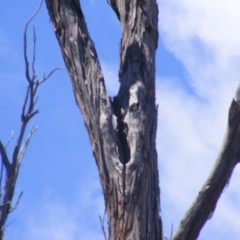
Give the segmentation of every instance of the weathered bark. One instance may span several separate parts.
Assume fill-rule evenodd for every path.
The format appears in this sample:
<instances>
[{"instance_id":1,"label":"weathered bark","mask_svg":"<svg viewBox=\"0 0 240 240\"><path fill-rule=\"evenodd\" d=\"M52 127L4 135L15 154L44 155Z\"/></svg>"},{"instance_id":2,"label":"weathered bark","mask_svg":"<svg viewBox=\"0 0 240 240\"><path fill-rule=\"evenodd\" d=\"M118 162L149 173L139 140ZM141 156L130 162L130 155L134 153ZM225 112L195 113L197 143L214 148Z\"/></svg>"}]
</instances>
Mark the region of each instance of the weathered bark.
<instances>
[{"instance_id":1,"label":"weathered bark","mask_svg":"<svg viewBox=\"0 0 240 240\"><path fill-rule=\"evenodd\" d=\"M240 100L239 96L232 101L229 111L228 124L227 131L223 145L214 167L209 177L203 186L196 199L192 205L186 213L176 233L173 238L173 240L181 240L185 239L190 240L196 240L202 228L207 220L211 218L216 207L218 199L219 199L221 194L224 189L229 183L231 175L236 165L239 161L240 157Z\"/></svg>"},{"instance_id":2,"label":"weathered bark","mask_svg":"<svg viewBox=\"0 0 240 240\"><path fill-rule=\"evenodd\" d=\"M126 239L130 240L141 239L157 240L162 239L162 226L159 214L159 182L158 178L156 145L157 109L155 102L155 52L157 47L158 35L157 23L158 11L156 0L134 0L130 1L124 0L108 0L122 25L121 60L119 74L120 88L117 96L111 101L106 92L103 76L93 42L89 35L82 11L78 0L46 0L47 6L69 75L71 80L76 101L81 110L89 135L93 151L99 171L101 183L103 190L109 226L109 239L118 240Z\"/></svg>"}]
</instances>

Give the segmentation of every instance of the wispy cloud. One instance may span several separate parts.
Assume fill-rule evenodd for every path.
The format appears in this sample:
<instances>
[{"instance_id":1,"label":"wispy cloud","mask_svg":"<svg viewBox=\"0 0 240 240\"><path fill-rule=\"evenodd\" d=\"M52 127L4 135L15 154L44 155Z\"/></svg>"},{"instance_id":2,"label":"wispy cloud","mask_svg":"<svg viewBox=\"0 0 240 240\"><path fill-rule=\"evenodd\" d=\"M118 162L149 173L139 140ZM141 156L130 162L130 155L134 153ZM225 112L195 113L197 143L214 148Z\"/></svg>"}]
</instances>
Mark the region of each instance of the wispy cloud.
<instances>
[{"instance_id":1,"label":"wispy cloud","mask_svg":"<svg viewBox=\"0 0 240 240\"><path fill-rule=\"evenodd\" d=\"M162 39L166 48L183 64L188 76L186 80L193 91L189 94L181 79L159 79L157 94L159 103L158 149L159 153L161 185L162 191L162 206L165 223L165 229L169 229L172 221L176 228L180 220L200 189L211 169L222 143L227 121L227 112L240 78L240 34L236 27L240 19L239 2L235 0L230 0L227 4L222 1L199 1L175 0L167 1L159 0L160 16L159 25ZM230 183L231 191L227 189L220 201L213 217L201 234L200 239L210 239L210 234L220 232L220 236L213 239L226 239L231 235L237 237L240 233L236 222L240 220L233 211L238 207L235 200L240 198L237 188L239 181L234 175ZM224 226L224 231L219 231L220 226Z\"/></svg>"},{"instance_id":2,"label":"wispy cloud","mask_svg":"<svg viewBox=\"0 0 240 240\"><path fill-rule=\"evenodd\" d=\"M48 239L55 240L60 240L91 239L103 239L102 235L100 231L100 222L96 227L91 229L87 223L89 219L82 219L79 221L79 216L77 216L77 208L82 205L78 205L64 204L59 202L51 202L43 206L41 215L35 216L31 216L27 224L27 236L24 237L24 239L29 240L35 239L36 240ZM82 215L80 218L87 217Z\"/></svg>"},{"instance_id":3,"label":"wispy cloud","mask_svg":"<svg viewBox=\"0 0 240 240\"><path fill-rule=\"evenodd\" d=\"M20 228L21 232L19 232L17 225L9 227L5 238L11 240L18 239L17 236L21 236L21 239L26 240L41 240L45 239L58 240L73 240L80 239L89 240L93 239L100 240L104 239L98 215L103 217L104 211L104 206L103 199L99 191L99 183L95 181L99 179L91 179L90 181L86 179L84 186L78 192L82 194L76 194L72 201L65 201L49 190L45 192L44 196L36 203L29 207L27 213L24 217L24 225ZM37 209L36 205L40 206Z\"/></svg>"}]
</instances>

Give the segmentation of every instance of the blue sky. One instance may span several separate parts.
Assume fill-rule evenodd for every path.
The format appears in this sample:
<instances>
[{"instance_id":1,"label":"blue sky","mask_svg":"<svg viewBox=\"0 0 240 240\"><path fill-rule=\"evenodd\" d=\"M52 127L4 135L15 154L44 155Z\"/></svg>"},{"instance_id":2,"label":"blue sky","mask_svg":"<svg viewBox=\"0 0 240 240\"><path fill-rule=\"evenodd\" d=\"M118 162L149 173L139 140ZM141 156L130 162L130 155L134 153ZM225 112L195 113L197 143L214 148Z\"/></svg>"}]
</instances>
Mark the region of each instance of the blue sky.
<instances>
[{"instance_id":1,"label":"blue sky","mask_svg":"<svg viewBox=\"0 0 240 240\"><path fill-rule=\"evenodd\" d=\"M240 20L240 4L238 0L222 1L159 0L159 25L160 37L157 55L157 101L159 105L159 118L157 143L159 159L162 216L164 225L164 232L169 236L172 223L175 230L179 222L197 194L210 172L222 143L227 121L227 111L240 79L240 35L237 24ZM39 77L56 66L64 68L55 74L39 89L37 106L40 112L31 123L39 127L33 137L21 166L16 195L23 189L24 194L18 207L9 218L9 222L13 221L6 229L6 240L48 240L103 239L98 216L104 214L104 205L95 162L80 112L75 102L69 79L62 58L58 44L53 32L51 23L44 3L33 23L37 34L37 56L36 69ZM23 46L23 30L25 22L33 13L39 1L5 1L0 4L0 102L1 116L0 139L6 143L13 130L15 137L8 149L10 155L20 128L20 112L27 83L24 77ZM106 2L101 0L85 0L82 4L90 34L96 46L105 77L108 91L111 96L117 93L118 85L119 46L121 30L119 22ZM238 213L240 198L239 188L240 184L240 170L238 166L234 172L230 184L223 193L212 218L207 223L199 236L199 240L210 239L236 239L240 234L240 218ZM29 54L31 54L32 36L31 26L29 30Z\"/></svg>"}]
</instances>

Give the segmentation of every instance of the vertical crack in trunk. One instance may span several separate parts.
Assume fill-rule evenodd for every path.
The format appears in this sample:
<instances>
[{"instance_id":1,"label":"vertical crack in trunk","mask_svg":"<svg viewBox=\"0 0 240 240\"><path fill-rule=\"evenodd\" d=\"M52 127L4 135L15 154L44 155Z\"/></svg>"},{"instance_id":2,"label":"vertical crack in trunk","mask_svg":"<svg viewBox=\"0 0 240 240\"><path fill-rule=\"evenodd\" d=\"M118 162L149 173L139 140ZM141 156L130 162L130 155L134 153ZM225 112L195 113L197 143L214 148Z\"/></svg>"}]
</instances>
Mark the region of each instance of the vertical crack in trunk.
<instances>
[{"instance_id":1,"label":"vertical crack in trunk","mask_svg":"<svg viewBox=\"0 0 240 240\"><path fill-rule=\"evenodd\" d=\"M117 120L117 142L121 158L120 160L123 165L122 172L122 207L118 225L120 230L113 239L121 240L125 239L148 240L155 240L162 239L162 226L161 219L159 215L159 193L157 165L156 142L156 133L152 133L156 128L155 116L156 112L155 99L155 53L157 46L158 33L157 28L157 5L134 0L130 3L124 1L124 6L121 10L121 22L123 31L121 41L121 57L119 73L120 87L119 91L113 102L113 107Z\"/></svg>"},{"instance_id":2,"label":"vertical crack in trunk","mask_svg":"<svg viewBox=\"0 0 240 240\"><path fill-rule=\"evenodd\" d=\"M125 114L124 111L118 101L118 97L116 95L113 100L113 107L114 115L116 116L117 120L117 142L120 155L120 161L123 165L122 172L122 215L123 222L121 223L123 224L122 229L126 229L124 218L125 220L125 214L127 201L126 190L126 164L129 162L130 158L130 148L127 140L128 128L127 124L124 121Z\"/></svg>"},{"instance_id":3,"label":"vertical crack in trunk","mask_svg":"<svg viewBox=\"0 0 240 240\"><path fill-rule=\"evenodd\" d=\"M109 226L109 240L157 240L162 239L162 227L158 204L159 200L156 146L156 135L150 132L152 128L157 129L153 122L156 113L155 108L155 54L158 35L157 24L157 7L156 0L134 0L130 1L122 0L108 0L121 22L122 30L119 77L121 84L118 94L111 103L105 89L103 75L93 43L90 38L81 8L74 0L46 0L47 5L69 74L72 81L75 97L80 108L89 134L94 154L97 164L104 194Z\"/></svg>"},{"instance_id":4,"label":"vertical crack in trunk","mask_svg":"<svg viewBox=\"0 0 240 240\"><path fill-rule=\"evenodd\" d=\"M113 103L113 107L114 113L117 118L117 141L120 154L122 157L120 160L120 162L124 165L128 163L130 159L130 150L129 145L127 141L128 126L124 123L124 119L125 115L118 101L118 97L114 97Z\"/></svg>"}]
</instances>

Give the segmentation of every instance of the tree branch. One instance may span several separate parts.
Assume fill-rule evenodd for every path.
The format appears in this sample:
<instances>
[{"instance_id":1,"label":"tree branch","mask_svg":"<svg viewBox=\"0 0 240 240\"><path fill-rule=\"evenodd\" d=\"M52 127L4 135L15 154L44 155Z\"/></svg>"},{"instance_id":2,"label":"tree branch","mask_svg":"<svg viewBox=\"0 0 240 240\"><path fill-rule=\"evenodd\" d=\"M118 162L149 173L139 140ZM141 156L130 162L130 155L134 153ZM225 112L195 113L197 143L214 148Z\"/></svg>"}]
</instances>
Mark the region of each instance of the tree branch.
<instances>
[{"instance_id":1,"label":"tree branch","mask_svg":"<svg viewBox=\"0 0 240 240\"><path fill-rule=\"evenodd\" d=\"M90 38L79 0L46 0L46 4L52 21L55 33L61 47L62 55L68 70L69 75L72 81L73 88L75 99L82 113L89 135L91 141L94 154L101 173L106 181L106 185L110 185L109 180L109 169L114 170L119 158L116 140L115 131L113 124L114 118L110 99L106 92L103 75L93 41ZM105 149L112 154L107 155ZM102 138L103 131L106 137ZM107 199L107 195L105 194L105 199ZM120 174L116 172L115 175Z\"/></svg>"},{"instance_id":2,"label":"tree branch","mask_svg":"<svg viewBox=\"0 0 240 240\"><path fill-rule=\"evenodd\" d=\"M196 199L190 208L187 212L182 220L178 229L173 238L173 240L180 240L184 239L193 240L197 238L202 228L208 219L212 217L218 201L224 189L228 184L233 171L240 158L240 101L233 99L229 110L228 123L227 131L223 145L214 167L209 177L203 186Z\"/></svg>"},{"instance_id":3,"label":"tree branch","mask_svg":"<svg viewBox=\"0 0 240 240\"><path fill-rule=\"evenodd\" d=\"M119 4L119 0L107 0L107 1L114 11L116 14L119 21L120 19L120 13Z\"/></svg>"},{"instance_id":4,"label":"tree branch","mask_svg":"<svg viewBox=\"0 0 240 240\"><path fill-rule=\"evenodd\" d=\"M6 150L1 141L0 142L0 152L3 165L7 172L8 177L9 176L11 168L11 164L6 153ZM1 188L0 190L1 192Z\"/></svg>"},{"instance_id":5,"label":"tree branch","mask_svg":"<svg viewBox=\"0 0 240 240\"><path fill-rule=\"evenodd\" d=\"M107 237L106 232L104 226L104 217L103 220L99 214L99 218L102 230L104 236L104 240L107 240Z\"/></svg>"},{"instance_id":6,"label":"tree branch","mask_svg":"<svg viewBox=\"0 0 240 240\"><path fill-rule=\"evenodd\" d=\"M44 73L44 75L42 80L38 82L38 85L42 84L44 82L49 79L54 72L58 70L61 70L63 68L56 67L55 68L51 70L49 74L48 73L46 77Z\"/></svg>"},{"instance_id":7,"label":"tree branch","mask_svg":"<svg viewBox=\"0 0 240 240\"><path fill-rule=\"evenodd\" d=\"M18 164L16 165L20 166L21 161L24 155L29 144L31 138L34 133L38 128L34 126L32 126L31 130L26 140L20 150L18 156L17 160Z\"/></svg>"},{"instance_id":8,"label":"tree branch","mask_svg":"<svg viewBox=\"0 0 240 240\"><path fill-rule=\"evenodd\" d=\"M36 76L35 71L35 66L36 50L36 35L35 28L33 25L33 50L32 65L32 79L35 79ZM43 0L41 2L42 5Z\"/></svg>"},{"instance_id":9,"label":"tree branch","mask_svg":"<svg viewBox=\"0 0 240 240\"><path fill-rule=\"evenodd\" d=\"M23 194L23 191L21 191L20 195L19 195L17 200L14 206L15 207L10 208L9 213L10 213L17 209L18 205Z\"/></svg>"},{"instance_id":10,"label":"tree branch","mask_svg":"<svg viewBox=\"0 0 240 240\"><path fill-rule=\"evenodd\" d=\"M8 146L13 139L14 135L14 132L12 130L11 134L10 138L9 138L7 143L4 147L6 150Z\"/></svg>"},{"instance_id":11,"label":"tree branch","mask_svg":"<svg viewBox=\"0 0 240 240\"><path fill-rule=\"evenodd\" d=\"M7 174L6 175L5 187L0 199L1 200L0 211L0 240L2 240L6 221L8 216L10 212L16 209L22 195L21 193L15 205L15 207L11 208L11 204L20 167L21 161L28 146L32 135L38 128L33 126L25 142L22 144L26 129L27 126L31 118L32 118L39 112L35 108L37 91L40 84L44 82L59 68L54 68L46 77L45 74L42 80L36 80L37 77L35 69L36 40L35 28L33 32L34 36L33 56L31 68L32 74L30 74L29 63L27 52L27 32L29 23L31 22L38 12L42 4L43 0L42 0L39 6L35 12L27 22L26 22L24 30L23 45L25 68L26 68L25 73L26 79L28 83L26 94L23 103L22 111L21 116L21 126L19 135L12 155L12 159L11 164L6 153L6 149L0 140L0 152L2 159L2 164ZM0 186L1 186L4 173L2 167L0 178Z\"/></svg>"},{"instance_id":12,"label":"tree branch","mask_svg":"<svg viewBox=\"0 0 240 240\"><path fill-rule=\"evenodd\" d=\"M28 82L31 82L32 78L30 77L29 68L29 63L27 55L27 29L30 22L32 21L39 11L43 2L43 0L41 0L41 1L38 7L34 13L26 23L24 29L24 37L23 35L24 39L23 41L24 43L24 57L26 72L25 70L25 75ZM33 65L35 61L35 40L34 42L33 61ZM35 29L34 31L34 40L35 38ZM34 70L33 73L35 72ZM33 66L32 67L33 69Z\"/></svg>"}]
</instances>

